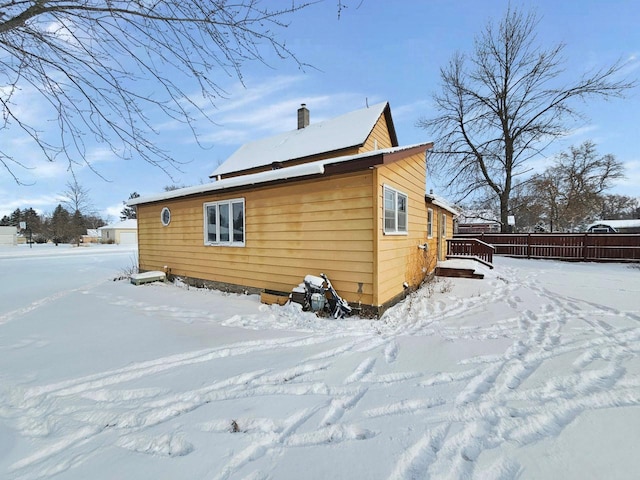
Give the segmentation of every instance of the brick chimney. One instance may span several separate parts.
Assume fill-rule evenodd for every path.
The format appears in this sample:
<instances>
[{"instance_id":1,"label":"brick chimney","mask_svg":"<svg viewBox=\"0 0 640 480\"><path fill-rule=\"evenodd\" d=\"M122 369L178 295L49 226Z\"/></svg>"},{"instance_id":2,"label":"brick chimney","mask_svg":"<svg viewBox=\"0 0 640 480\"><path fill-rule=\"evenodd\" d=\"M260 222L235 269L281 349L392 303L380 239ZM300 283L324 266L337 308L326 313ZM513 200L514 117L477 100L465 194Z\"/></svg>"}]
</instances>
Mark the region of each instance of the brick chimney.
<instances>
[{"instance_id":1,"label":"brick chimney","mask_svg":"<svg viewBox=\"0 0 640 480\"><path fill-rule=\"evenodd\" d=\"M298 128L298 129L302 129L308 126L310 122L310 118L309 111L306 107L306 104L303 103L297 112Z\"/></svg>"}]
</instances>

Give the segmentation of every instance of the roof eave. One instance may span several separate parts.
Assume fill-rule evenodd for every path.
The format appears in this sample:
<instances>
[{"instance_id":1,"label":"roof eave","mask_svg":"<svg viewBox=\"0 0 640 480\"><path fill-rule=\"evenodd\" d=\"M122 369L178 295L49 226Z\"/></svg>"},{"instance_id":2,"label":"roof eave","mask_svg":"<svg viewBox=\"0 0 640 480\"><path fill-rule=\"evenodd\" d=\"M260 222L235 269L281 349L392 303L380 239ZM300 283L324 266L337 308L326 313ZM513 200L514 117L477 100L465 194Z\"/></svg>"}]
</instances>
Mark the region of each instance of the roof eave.
<instances>
[{"instance_id":1,"label":"roof eave","mask_svg":"<svg viewBox=\"0 0 640 480\"><path fill-rule=\"evenodd\" d=\"M399 146L398 140L395 128L393 121L389 102L387 102L383 112L388 129L392 144L393 147Z\"/></svg>"},{"instance_id":2,"label":"roof eave","mask_svg":"<svg viewBox=\"0 0 640 480\"><path fill-rule=\"evenodd\" d=\"M427 202L437 206L446 210L456 216L460 215L460 211L451 205L434 195L426 193L425 195L425 199Z\"/></svg>"},{"instance_id":3,"label":"roof eave","mask_svg":"<svg viewBox=\"0 0 640 480\"><path fill-rule=\"evenodd\" d=\"M321 160L317 162L306 163L273 171L272 178L265 178L266 172L229 178L209 184L175 190L158 195L152 195L148 197L138 197L129 201L126 205L130 206L154 203L179 198L198 196L223 191L239 190L265 185L288 183L325 175L354 172L374 168L379 165L392 163L403 158L416 154L424 153L434 145L431 141L420 144L412 145L405 148L399 148L395 151L387 151L383 150L367 152L358 155ZM226 184L222 187L216 188L219 183Z\"/></svg>"}]
</instances>

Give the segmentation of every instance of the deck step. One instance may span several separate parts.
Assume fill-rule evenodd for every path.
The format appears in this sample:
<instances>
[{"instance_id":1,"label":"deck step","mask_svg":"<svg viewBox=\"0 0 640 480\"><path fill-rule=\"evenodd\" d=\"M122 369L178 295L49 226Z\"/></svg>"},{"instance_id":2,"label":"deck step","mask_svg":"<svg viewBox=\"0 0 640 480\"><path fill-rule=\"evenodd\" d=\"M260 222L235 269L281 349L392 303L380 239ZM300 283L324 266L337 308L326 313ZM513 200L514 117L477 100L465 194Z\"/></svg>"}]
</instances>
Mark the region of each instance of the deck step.
<instances>
[{"instance_id":1,"label":"deck step","mask_svg":"<svg viewBox=\"0 0 640 480\"><path fill-rule=\"evenodd\" d=\"M148 272L132 274L130 278L132 284L137 285L159 281L166 281L166 273L159 271L150 271Z\"/></svg>"},{"instance_id":2,"label":"deck step","mask_svg":"<svg viewBox=\"0 0 640 480\"><path fill-rule=\"evenodd\" d=\"M440 267L436 267L436 275L446 277L466 278L477 279L484 279L484 274L476 272L474 268L458 268Z\"/></svg>"}]
</instances>

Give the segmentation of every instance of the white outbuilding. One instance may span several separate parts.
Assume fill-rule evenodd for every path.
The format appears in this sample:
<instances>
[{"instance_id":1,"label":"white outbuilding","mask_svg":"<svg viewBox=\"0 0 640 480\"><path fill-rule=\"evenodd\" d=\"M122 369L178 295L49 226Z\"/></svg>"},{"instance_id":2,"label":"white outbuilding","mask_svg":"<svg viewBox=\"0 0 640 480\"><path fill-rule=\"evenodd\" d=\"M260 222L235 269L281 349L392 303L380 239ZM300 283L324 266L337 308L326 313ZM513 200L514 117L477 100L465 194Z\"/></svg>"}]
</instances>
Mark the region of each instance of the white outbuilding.
<instances>
[{"instance_id":1,"label":"white outbuilding","mask_svg":"<svg viewBox=\"0 0 640 480\"><path fill-rule=\"evenodd\" d=\"M114 224L101 227L98 229L100 233L101 243L127 244L128 245L137 243L137 219L128 219Z\"/></svg>"},{"instance_id":2,"label":"white outbuilding","mask_svg":"<svg viewBox=\"0 0 640 480\"><path fill-rule=\"evenodd\" d=\"M587 228L587 233L640 233L640 219L629 219L627 220L600 220L589 225Z\"/></svg>"},{"instance_id":3,"label":"white outbuilding","mask_svg":"<svg viewBox=\"0 0 640 480\"><path fill-rule=\"evenodd\" d=\"M0 226L0 246L17 245L17 228L14 226Z\"/></svg>"}]
</instances>

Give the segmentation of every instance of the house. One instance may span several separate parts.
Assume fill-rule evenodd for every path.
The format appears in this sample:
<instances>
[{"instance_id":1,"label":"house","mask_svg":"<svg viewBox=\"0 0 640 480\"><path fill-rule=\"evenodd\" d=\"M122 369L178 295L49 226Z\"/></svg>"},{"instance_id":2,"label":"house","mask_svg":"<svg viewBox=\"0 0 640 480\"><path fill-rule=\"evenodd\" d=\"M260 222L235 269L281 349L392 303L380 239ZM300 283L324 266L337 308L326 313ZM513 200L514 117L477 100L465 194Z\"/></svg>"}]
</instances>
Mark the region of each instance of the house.
<instances>
[{"instance_id":1,"label":"house","mask_svg":"<svg viewBox=\"0 0 640 480\"><path fill-rule=\"evenodd\" d=\"M117 223L97 228L100 233L101 243L129 244L128 245L137 243L137 219L128 219Z\"/></svg>"},{"instance_id":2,"label":"house","mask_svg":"<svg viewBox=\"0 0 640 480\"><path fill-rule=\"evenodd\" d=\"M457 221L457 229L456 233L462 234L493 233L501 233L501 224L490 210L479 210L477 211L467 211L458 216Z\"/></svg>"},{"instance_id":3,"label":"house","mask_svg":"<svg viewBox=\"0 0 640 480\"><path fill-rule=\"evenodd\" d=\"M436 261L446 256L446 237L453 236L453 210L426 197L426 153L432 146L431 142L399 147L389 105L385 102L318 123L309 123L309 112L304 104L298 111L298 129L243 145L212 173L214 182L129 200L129 204L137 207L140 271L163 270L192 284L205 285L224 290L257 293L264 291L289 292L308 274L326 273L340 295L365 315L379 315L435 270Z\"/></svg>"},{"instance_id":4,"label":"house","mask_svg":"<svg viewBox=\"0 0 640 480\"><path fill-rule=\"evenodd\" d=\"M600 220L590 224L587 228L587 233L640 233L640 219L630 219L628 220Z\"/></svg>"},{"instance_id":5,"label":"house","mask_svg":"<svg viewBox=\"0 0 640 480\"><path fill-rule=\"evenodd\" d=\"M101 239L101 233L99 229L87 229L86 234L82 235L81 240L82 243L84 244L99 243Z\"/></svg>"}]
</instances>

